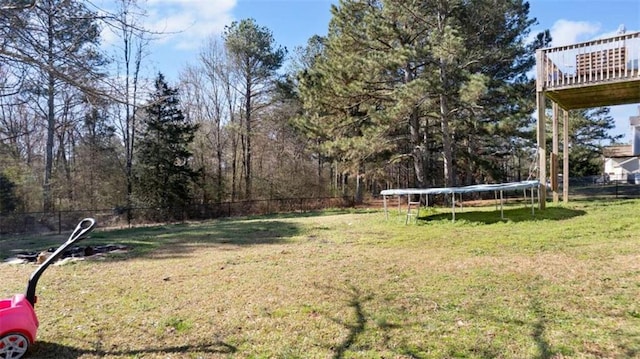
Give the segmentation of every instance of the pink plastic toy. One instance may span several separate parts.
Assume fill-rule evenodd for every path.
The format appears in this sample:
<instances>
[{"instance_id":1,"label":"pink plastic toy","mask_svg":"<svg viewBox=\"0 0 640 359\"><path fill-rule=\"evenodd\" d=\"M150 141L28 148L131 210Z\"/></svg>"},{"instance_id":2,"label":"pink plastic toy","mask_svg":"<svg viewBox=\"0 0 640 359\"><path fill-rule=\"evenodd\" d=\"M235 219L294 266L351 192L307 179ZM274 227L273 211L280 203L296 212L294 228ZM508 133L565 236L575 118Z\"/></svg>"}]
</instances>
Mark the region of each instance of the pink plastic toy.
<instances>
[{"instance_id":1,"label":"pink plastic toy","mask_svg":"<svg viewBox=\"0 0 640 359\"><path fill-rule=\"evenodd\" d=\"M12 298L0 300L0 359L15 359L22 358L36 338L37 329L39 324L34 308L37 298L35 292L37 283L40 277L47 267L57 259L68 247L84 238L95 227L95 220L91 218L86 218L79 223L68 240L59 247L52 255L47 258L30 277L27 288L26 294L16 294Z\"/></svg>"}]
</instances>

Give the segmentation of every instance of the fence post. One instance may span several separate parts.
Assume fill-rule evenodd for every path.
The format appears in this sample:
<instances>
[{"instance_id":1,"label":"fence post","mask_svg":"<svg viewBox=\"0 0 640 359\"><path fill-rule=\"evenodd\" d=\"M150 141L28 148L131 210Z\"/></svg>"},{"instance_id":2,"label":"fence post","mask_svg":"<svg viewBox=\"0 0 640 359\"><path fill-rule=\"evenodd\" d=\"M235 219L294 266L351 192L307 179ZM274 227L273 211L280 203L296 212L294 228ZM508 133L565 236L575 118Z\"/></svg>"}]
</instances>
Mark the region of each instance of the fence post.
<instances>
[{"instance_id":1,"label":"fence post","mask_svg":"<svg viewBox=\"0 0 640 359\"><path fill-rule=\"evenodd\" d=\"M62 227L61 218L61 210L58 210L58 234L61 234L62 232L62 230L61 225Z\"/></svg>"}]
</instances>

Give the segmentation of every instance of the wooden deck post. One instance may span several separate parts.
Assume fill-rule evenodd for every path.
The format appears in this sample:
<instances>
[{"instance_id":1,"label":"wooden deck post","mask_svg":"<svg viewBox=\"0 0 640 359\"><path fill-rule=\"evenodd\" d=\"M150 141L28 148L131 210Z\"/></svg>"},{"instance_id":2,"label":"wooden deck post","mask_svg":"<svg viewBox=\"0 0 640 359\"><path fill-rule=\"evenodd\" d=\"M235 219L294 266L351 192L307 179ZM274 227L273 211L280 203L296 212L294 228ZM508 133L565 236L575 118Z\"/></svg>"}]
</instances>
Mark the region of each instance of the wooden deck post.
<instances>
[{"instance_id":1,"label":"wooden deck post","mask_svg":"<svg viewBox=\"0 0 640 359\"><path fill-rule=\"evenodd\" d=\"M536 87L537 115L537 148L539 165L538 166L538 179L540 184L539 191L539 209L544 210L546 206L546 136L545 93L544 89L545 75L543 56L542 50L537 50L536 55L537 70Z\"/></svg>"},{"instance_id":2,"label":"wooden deck post","mask_svg":"<svg viewBox=\"0 0 640 359\"><path fill-rule=\"evenodd\" d=\"M558 162L559 152L558 129L559 122L558 118L559 112L558 104L552 101L552 150L550 162L550 178L551 188L553 196L553 203L559 203L558 180L558 175L559 169Z\"/></svg>"},{"instance_id":3,"label":"wooden deck post","mask_svg":"<svg viewBox=\"0 0 640 359\"><path fill-rule=\"evenodd\" d=\"M538 179L540 182L539 205L539 209L543 210L546 206L546 180L547 176L546 143L546 131L545 96L544 92L537 92L537 110L538 108L537 133L538 159L539 160L538 171Z\"/></svg>"},{"instance_id":4,"label":"wooden deck post","mask_svg":"<svg viewBox=\"0 0 640 359\"><path fill-rule=\"evenodd\" d=\"M569 128L569 114L567 110L563 110L563 203L567 204L569 200L569 134L568 136Z\"/></svg>"}]
</instances>

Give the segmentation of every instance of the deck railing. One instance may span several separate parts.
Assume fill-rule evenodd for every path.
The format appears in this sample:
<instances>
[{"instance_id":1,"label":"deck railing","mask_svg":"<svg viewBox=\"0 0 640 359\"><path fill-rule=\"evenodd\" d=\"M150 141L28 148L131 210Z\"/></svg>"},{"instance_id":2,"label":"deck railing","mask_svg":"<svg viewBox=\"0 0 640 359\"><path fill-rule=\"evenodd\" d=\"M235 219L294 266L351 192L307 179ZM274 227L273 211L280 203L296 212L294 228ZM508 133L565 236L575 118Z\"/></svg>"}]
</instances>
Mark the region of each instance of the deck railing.
<instances>
[{"instance_id":1,"label":"deck railing","mask_svg":"<svg viewBox=\"0 0 640 359\"><path fill-rule=\"evenodd\" d=\"M538 85L546 89L557 89L567 86L576 86L589 85L612 81L640 80L640 31L582 43L543 49L538 52Z\"/></svg>"}]
</instances>

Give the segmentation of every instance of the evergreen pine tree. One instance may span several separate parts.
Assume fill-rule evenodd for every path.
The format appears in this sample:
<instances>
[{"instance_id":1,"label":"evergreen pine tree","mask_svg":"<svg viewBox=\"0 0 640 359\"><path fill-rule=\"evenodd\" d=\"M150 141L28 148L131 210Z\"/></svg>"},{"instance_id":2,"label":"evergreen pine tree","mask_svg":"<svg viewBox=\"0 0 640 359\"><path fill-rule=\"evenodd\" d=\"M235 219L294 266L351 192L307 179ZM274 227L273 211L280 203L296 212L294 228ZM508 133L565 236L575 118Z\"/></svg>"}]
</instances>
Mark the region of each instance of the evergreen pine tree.
<instances>
[{"instance_id":1,"label":"evergreen pine tree","mask_svg":"<svg viewBox=\"0 0 640 359\"><path fill-rule=\"evenodd\" d=\"M0 173L0 214L6 214L14 211L17 207L18 201L15 195L15 184L7 177L2 173Z\"/></svg>"},{"instance_id":2,"label":"evergreen pine tree","mask_svg":"<svg viewBox=\"0 0 640 359\"><path fill-rule=\"evenodd\" d=\"M198 174L190 167L190 160L192 156L189 146L193 140L198 126L189 122L185 117L179 107L178 89L170 88L161 72L155 80L155 89L147 106L142 119L142 128L138 135L137 172L137 181L138 197L147 205L158 207L166 211L180 209L189 203L191 185ZM170 218L172 212L165 212Z\"/></svg>"},{"instance_id":3,"label":"evergreen pine tree","mask_svg":"<svg viewBox=\"0 0 640 359\"><path fill-rule=\"evenodd\" d=\"M534 63L534 48L526 46L524 41L533 22L528 16L528 4L522 1L484 0L469 2L457 0L400 1L396 0L342 0L331 9L333 14L323 54L305 74L301 82L301 96L304 102L306 127L325 138L325 151L346 161L367 162L384 160L388 163L406 162L415 177L410 184L420 187L430 184L456 185L468 180L459 174L457 166L464 153L476 163L482 151L468 142L503 147L528 124L533 103L522 98L533 90L533 83L525 75ZM465 172L473 173L480 169L465 168ZM503 136L506 141L492 141Z\"/></svg>"},{"instance_id":4,"label":"evergreen pine tree","mask_svg":"<svg viewBox=\"0 0 640 359\"><path fill-rule=\"evenodd\" d=\"M604 166L603 157L603 148L605 143L614 143L622 138L622 135L615 136L608 133L615 127L615 121L610 115L610 110L607 106L593 109L571 111L569 119L569 145L571 149L569 153L569 160L570 166L569 177L579 177L602 174Z\"/></svg>"},{"instance_id":5,"label":"evergreen pine tree","mask_svg":"<svg viewBox=\"0 0 640 359\"><path fill-rule=\"evenodd\" d=\"M286 49L276 45L272 33L268 28L257 25L254 19L245 19L238 22L234 22L229 26L225 28L224 39L231 63L231 67L236 73L241 84L239 86L244 103L242 110L242 126L241 139L243 151L242 155L245 185L245 198L252 199L252 140L255 122L258 118L258 112L266 107L268 102L263 98L272 91L276 72L281 66L286 54Z\"/></svg>"}]
</instances>

